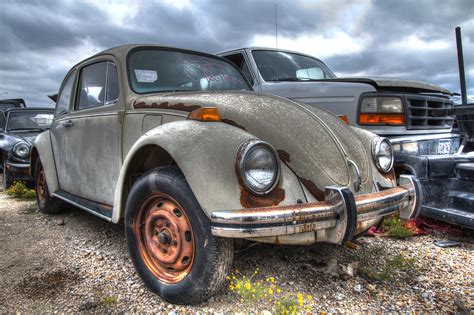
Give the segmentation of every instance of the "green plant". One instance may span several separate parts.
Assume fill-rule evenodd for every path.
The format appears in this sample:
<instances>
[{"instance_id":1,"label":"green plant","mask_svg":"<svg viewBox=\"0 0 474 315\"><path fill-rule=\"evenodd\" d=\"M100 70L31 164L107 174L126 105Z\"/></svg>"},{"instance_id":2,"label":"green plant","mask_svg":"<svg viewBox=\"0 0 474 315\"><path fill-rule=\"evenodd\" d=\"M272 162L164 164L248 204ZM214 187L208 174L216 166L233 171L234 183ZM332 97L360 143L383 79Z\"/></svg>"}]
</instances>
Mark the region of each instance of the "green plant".
<instances>
[{"instance_id":1,"label":"green plant","mask_svg":"<svg viewBox=\"0 0 474 315\"><path fill-rule=\"evenodd\" d=\"M398 217L400 216L392 216L385 221L385 226L387 236L399 239L405 239L413 236L413 235L412 231L408 229L404 226L404 222Z\"/></svg>"},{"instance_id":2,"label":"green plant","mask_svg":"<svg viewBox=\"0 0 474 315\"><path fill-rule=\"evenodd\" d=\"M310 311L313 300L312 295L306 295L306 299L302 293L292 294L286 294L279 288L278 288L274 277L266 277L265 280L258 280L254 279L259 275L258 267L257 270L249 277L242 275L237 271L232 276L227 276L227 280L230 282L229 287L230 290L238 295L241 302L246 303L248 306L257 304L261 306L265 305L273 309L275 313L285 315L302 313L305 311Z\"/></svg>"},{"instance_id":3,"label":"green plant","mask_svg":"<svg viewBox=\"0 0 474 315\"><path fill-rule=\"evenodd\" d=\"M114 296L106 296L102 299L102 303L107 306L111 306L115 305L118 301L118 298Z\"/></svg>"},{"instance_id":4,"label":"green plant","mask_svg":"<svg viewBox=\"0 0 474 315\"><path fill-rule=\"evenodd\" d=\"M32 199L36 197L35 190L31 189L26 186L24 182L20 181L14 181L12 185L7 189L6 193L9 195L19 198L28 199Z\"/></svg>"},{"instance_id":5,"label":"green plant","mask_svg":"<svg viewBox=\"0 0 474 315\"><path fill-rule=\"evenodd\" d=\"M406 258L401 254L397 254L386 259L384 264L380 268L368 267L361 267L359 270L359 274L369 280L376 281L389 281L393 279L395 275L401 271L417 271L414 258Z\"/></svg>"}]
</instances>

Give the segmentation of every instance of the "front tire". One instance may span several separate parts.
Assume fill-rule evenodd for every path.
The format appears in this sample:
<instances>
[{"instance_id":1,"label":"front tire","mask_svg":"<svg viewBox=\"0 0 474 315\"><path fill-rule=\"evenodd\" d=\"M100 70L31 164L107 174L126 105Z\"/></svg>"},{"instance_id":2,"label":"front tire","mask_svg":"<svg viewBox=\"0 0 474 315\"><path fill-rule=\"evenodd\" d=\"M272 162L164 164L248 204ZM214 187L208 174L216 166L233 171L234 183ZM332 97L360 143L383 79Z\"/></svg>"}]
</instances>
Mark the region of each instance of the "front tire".
<instances>
[{"instance_id":1,"label":"front tire","mask_svg":"<svg viewBox=\"0 0 474 315\"><path fill-rule=\"evenodd\" d=\"M45 173L40 159L38 158L36 162L35 173L35 186L36 198L39 211L45 214L56 214L62 212L63 204L60 200L50 196L46 181Z\"/></svg>"},{"instance_id":2,"label":"front tire","mask_svg":"<svg viewBox=\"0 0 474 315\"><path fill-rule=\"evenodd\" d=\"M216 292L224 283L226 274L230 271L233 255L233 245L231 239L219 238L211 234L210 221L201 208L182 173L175 167L163 167L152 170L140 177L133 186L127 200L124 219L126 239L131 257L137 272L150 290L156 293L166 300L176 304L195 304L205 300Z\"/></svg>"}]
</instances>

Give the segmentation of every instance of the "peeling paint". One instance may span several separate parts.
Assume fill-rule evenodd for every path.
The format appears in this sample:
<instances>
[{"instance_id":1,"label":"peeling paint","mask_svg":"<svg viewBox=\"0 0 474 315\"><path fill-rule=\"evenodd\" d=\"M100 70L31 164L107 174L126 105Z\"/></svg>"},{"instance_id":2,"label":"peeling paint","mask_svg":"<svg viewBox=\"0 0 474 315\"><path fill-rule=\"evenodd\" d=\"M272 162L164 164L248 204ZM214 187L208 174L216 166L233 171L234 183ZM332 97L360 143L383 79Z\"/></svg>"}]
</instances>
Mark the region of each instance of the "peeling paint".
<instances>
[{"instance_id":1,"label":"peeling paint","mask_svg":"<svg viewBox=\"0 0 474 315\"><path fill-rule=\"evenodd\" d=\"M325 192L317 187L314 183L313 181L306 179L302 177L299 177L299 178L304 185L318 201L324 201L325 199Z\"/></svg>"},{"instance_id":2,"label":"peeling paint","mask_svg":"<svg viewBox=\"0 0 474 315\"><path fill-rule=\"evenodd\" d=\"M225 123L241 129L245 131L247 131L247 129L241 125L234 121L230 119L226 118L222 118L221 121Z\"/></svg>"},{"instance_id":3,"label":"peeling paint","mask_svg":"<svg viewBox=\"0 0 474 315\"><path fill-rule=\"evenodd\" d=\"M189 112L201 108L201 106L197 105L186 105L182 103L170 104L167 102L158 103L154 102L150 104L148 104L144 102L139 102L141 103L134 104L134 108L137 109L149 108L170 109L184 111Z\"/></svg>"},{"instance_id":4,"label":"peeling paint","mask_svg":"<svg viewBox=\"0 0 474 315\"><path fill-rule=\"evenodd\" d=\"M245 189L246 188L241 187L241 194L240 199L241 205L245 208L251 208L270 207L279 205L285 198L285 190L278 187L276 188L268 194L264 196L258 196L254 195Z\"/></svg>"},{"instance_id":5,"label":"peeling paint","mask_svg":"<svg viewBox=\"0 0 474 315\"><path fill-rule=\"evenodd\" d=\"M285 163L290 163L291 159L290 158L290 154L287 152L283 150L279 149L280 150L277 150L278 155L281 161L283 161Z\"/></svg>"}]
</instances>

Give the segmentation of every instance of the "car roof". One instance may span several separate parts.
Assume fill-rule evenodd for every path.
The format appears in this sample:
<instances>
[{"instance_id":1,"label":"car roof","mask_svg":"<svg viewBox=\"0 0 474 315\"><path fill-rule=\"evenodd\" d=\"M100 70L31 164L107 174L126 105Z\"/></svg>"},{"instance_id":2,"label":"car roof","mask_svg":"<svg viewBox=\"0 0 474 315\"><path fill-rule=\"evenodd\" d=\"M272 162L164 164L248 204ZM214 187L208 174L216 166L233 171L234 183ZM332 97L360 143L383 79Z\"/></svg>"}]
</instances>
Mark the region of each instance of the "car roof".
<instances>
[{"instance_id":1,"label":"car roof","mask_svg":"<svg viewBox=\"0 0 474 315\"><path fill-rule=\"evenodd\" d=\"M74 65L71 69L78 67L81 64L87 61L96 57L104 55L125 56L133 49L141 48L160 49L173 50L181 52L185 52L194 54L198 54L213 58L221 58L226 61L227 60L219 56L214 55L216 54L207 53L200 51L182 48L162 45L152 44L128 44L126 45L122 45L110 48L95 54L86 59L81 60L81 61Z\"/></svg>"},{"instance_id":2,"label":"car roof","mask_svg":"<svg viewBox=\"0 0 474 315\"><path fill-rule=\"evenodd\" d=\"M266 47L254 46L249 46L247 47L242 47L234 49L224 51L216 53L216 55L225 54L239 51L240 50L260 50L275 51L282 52L291 53L299 55L306 56L311 58L316 59L321 62L324 63L323 61L318 58L314 56L296 51L289 50L285 49Z\"/></svg>"}]
</instances>

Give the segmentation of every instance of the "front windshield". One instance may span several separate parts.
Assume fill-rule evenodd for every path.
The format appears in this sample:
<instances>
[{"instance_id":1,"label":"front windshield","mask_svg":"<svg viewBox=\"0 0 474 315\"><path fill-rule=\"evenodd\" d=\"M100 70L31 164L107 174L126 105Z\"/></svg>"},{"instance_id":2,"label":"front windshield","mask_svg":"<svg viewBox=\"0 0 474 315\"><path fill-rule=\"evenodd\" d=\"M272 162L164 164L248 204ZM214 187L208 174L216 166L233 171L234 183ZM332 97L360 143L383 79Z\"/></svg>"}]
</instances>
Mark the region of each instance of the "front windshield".
<instances>
[{"instance_id":1,"label":"front windshield","mask_svg":"<svg viewBox=\"0 0 474 315\"><path fill-rule=\"evenodd\" d=\"M28 111L20 111L10 112L8 116L7 126L7 130L11 131L18 130L36 130L40 129L43 130L49 128L53 120L53 114L49 112L41 111Z\"/></svg>"},{"instance_id":2,"label":"front windshield","mask_svg":"<svg viewBox=\"0 0 474 315\"><path fill-rule=\"evenodd\" d=\"M129 57L128 64L128 70L130 83L132 90L139 94L172 91L211 91L234 90L250 90L248 85L240 73L234 66L227 62L219 59L196 54L171 50L149 49L143 49L132 52Z\"/></svg>"},{"instance_id":3,"label":"front windshield","mask_svg":"<svg viewBox=\"0 0 474 315\"><path fill-rule=\"evenodd\" d=\"M0 110L4 111L5 110L17 107L14 105L16 104L8 103L0 103Z\"/></svg>"},{"instance_id":4,"label":"front windshield","mask_svg":"<svg viewBox=\"0 0 474 315\"><path fill-rule=\"evenodd\" d=\"M260 73L265 81L294 81L317 80L332 78L336 77L323 63L316 59L307 56L291 53L278 51L264 50L254 50L252 53Z\"/></svg>"}]
</instances>

